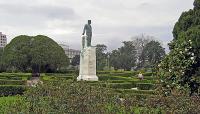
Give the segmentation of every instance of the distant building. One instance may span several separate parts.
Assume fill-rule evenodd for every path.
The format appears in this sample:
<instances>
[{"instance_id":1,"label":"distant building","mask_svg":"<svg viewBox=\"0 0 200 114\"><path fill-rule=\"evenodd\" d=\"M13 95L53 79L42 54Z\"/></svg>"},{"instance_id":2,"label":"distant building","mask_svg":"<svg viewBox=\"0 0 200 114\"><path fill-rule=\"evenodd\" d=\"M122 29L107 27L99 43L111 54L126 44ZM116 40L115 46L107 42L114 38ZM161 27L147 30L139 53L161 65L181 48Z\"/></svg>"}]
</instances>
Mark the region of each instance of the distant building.
<instances>
[{"instance_id":1,"label":"distant building","mask_svg":"<svg viewBox=\"0 0 200 114\"><path fill-rule=\"evenodd\" d=\"M69 50L69 46L65 44L62 43L58 44L62 47L65 52L66 56L68 54Z\"/></svg>"},{"instance_id":2,"label":"distant building","mask_svg":"<svg viewBox=\"0 0 200 114\"><path fill-rule=\"evenodd\" d=\"M77 55L80 55L80 50L70 49L69 50L66 55L71 59Z\"/></svg>"},{"instance_id":3,"label":"distant building","mask_svg":"<svg viewBox=\"0 0 200 114\"><path fill-rule=\"evenodd\" d=\"M80 50L70 49L68 45L61 43L62 44L58 44L64 49L66 55L67 55L71 63L72 58L76 56L76 55L80 55Z\"/></svg>"},{"instance_id":4,"label":"distant building","mask_svg":"<svg viewBox=\"0 0 200 114\"><path fill-rule=\"evenodd\" d=\"M0 48L4 48L7 44L7 40L6 35L2 34L2 32L0 32Z\"/></svg>"}]
</instances>

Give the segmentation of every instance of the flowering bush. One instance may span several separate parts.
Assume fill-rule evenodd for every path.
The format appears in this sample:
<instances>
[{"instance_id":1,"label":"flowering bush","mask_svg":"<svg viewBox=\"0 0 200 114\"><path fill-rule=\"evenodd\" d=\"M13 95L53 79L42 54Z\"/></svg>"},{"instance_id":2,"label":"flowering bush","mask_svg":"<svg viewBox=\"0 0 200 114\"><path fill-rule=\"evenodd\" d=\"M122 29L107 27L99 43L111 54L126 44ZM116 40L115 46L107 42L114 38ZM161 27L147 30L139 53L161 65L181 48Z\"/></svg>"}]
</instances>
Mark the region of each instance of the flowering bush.
<instances>
[{"instance_id":1,"label":"flowering bush","mask_svg":"<svg viewBox=\"0 0 200 114\"><path fill-rule=\"evenodd\" d=\"M162 90L164 90L164 93L167 94L171 93L173 89L183 89L187 91L188 87L189 88L191 92L190 94L191 96L194 92L198 92L199 82L200 84L200 78L198 72L199 72L200 64L200 17L199 19L200 13L200 8L196 7L200 0L195 0L195 4L196 4L194 9L187 12L184 12L181 16L179 20L176 24L173 31L174 38L172 42L169 43L170 48L170 52L159 65L158 68L158 75L159 75L161 79L160 81L162 85Z\"/></svg>"}]
</instances>

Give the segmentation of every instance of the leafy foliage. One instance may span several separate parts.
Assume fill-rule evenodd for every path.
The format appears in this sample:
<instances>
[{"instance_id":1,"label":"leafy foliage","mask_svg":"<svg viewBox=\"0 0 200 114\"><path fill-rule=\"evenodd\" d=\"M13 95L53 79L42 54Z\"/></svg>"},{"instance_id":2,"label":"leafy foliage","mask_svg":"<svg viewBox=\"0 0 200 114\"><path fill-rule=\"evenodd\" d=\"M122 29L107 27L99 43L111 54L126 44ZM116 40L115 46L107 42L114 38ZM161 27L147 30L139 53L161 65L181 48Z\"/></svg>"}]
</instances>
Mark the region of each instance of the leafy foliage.
<instances>
[{"instance_id":1,"label":"leafy foliage","mask_svg":"<svg viewBox=\"0 0 200 114\"><path fill-rule=\"evenodd\" d=\"M3 70L2 59L4 49L2 48L0 48L0 72L4 71Z\"/></svg>"},{"instance_id":2,"label":"leafy foliage","mask_svg":"<svg viewBox=\"0 0 200 114\"><path fill-rule=\"evenodd\" d=\"M107 50L107 46L103 44L97 44L96 47L96 55L97 59L96 57L97 61L97 70L104 70L105 66L106 68L107 62L107 55L105 51Z\"/></svg>"},{"instance_id":3,"label":"leafy foliage","mask_svg":"<svg viewBox=\"0 0 200 114\"><path fill-rule=\"evenodd\" d=\"M8 98L0 99L0 112L3 113L45 113L52 113L61 114L65 113L87 114L92 114L96 113L100 114L133 113L157 113L155 114L164 113L198 113L200 110L199 105L200 101L199 97L193 97L191 98L181 94L174 97L170 96L171 97L165 97L154 95L156 96L140 96L135 94L131 95L132 91L125 89L121 90L122 96L119 97L117 93L108 88L104 88L99 85L92 86L86 82L60 81L49 82L29 89L25 94L20 97L13 98L9 99ZM143 94L152 93L154 93L151 91L142 90L144 91L134 91L137 93L143 92ZM6 101L3 99L7 99Z\"/></svg>"},{"instance_id":4,"label":"leafy foliage","mask_svg":"<svg viewBox=\"0 0 200 114\"><path fill-rule=\"evenodd\" d=\"M165 51L164 49L158 41L153 41L153 40L151 41L145 45L144 50L143 48L142 55L141 53L139 60L140 58L140 65L139 63L140 68L152 68L161 61L161 60L164 56L165 55Z\"/></svg>"},{"instance_id":5,"label":"leafy foliage","mask_svg":"<svg viewBox=\"0 0 200 114\"><path fill-rule=\"evenodd\" d=\"M76 66L80 64L80 55L76 55L72 58L71 65Z\"/></svg>"},{"instance_id":6,"label":"leafy foliage","mask_svg":"<svg viewBox=\"0 0 200 114\"><path fill-rule=\"evenodd\" d=\"M9 69L11 70L16 69L21 71L25 71L29 69L32 69L32 72L37 73L41 72L45 72L49 70L55 70L68 65L68 59L66 55L64 54L64 50L54 41L46 36L39 35L34 37L35 36L31 36L21 35L22 36L18 36L11 41L5 48L2 59L3 59L3 64L6 65L8 71Z\"/></svg>"},{"instance_id":7,"label":"leafy foliage","mask_svg":"<svg viewBox=\"0 0 200 114\"><path fill-rule=\"evenodd\" d=\"M116 69L120 69L131 70L132 67L135 67L136 58L135 55L136 55L135 48L132 43L131 41L124 41L123 44L125 44L121 47L117 49L119 50L113 50L110 57L110 61L112 66Z\"/></svg>"},{"instance_id":8,"label":"leafy foliage","mask_svg":"<svg viewBox=\"0 0 200 114\"><path fill-rule=\"evenodd\" d=\"M196 5L194 9L187 12L184 12L179 19L179 21L175 24L173 32L174 37L173 41L169 44L171 50L170 52L161 63L159 66L159 76L161 76L163 85L166 94L170 93L172 89L179 89L187 87L189 87L191 92L190 95L191 95L195 92L199 93L198 92L199 85L200 81L199 75L200 61L200 13L199 0L195 0L194 5Z\"/></svg>"}]
</instances>

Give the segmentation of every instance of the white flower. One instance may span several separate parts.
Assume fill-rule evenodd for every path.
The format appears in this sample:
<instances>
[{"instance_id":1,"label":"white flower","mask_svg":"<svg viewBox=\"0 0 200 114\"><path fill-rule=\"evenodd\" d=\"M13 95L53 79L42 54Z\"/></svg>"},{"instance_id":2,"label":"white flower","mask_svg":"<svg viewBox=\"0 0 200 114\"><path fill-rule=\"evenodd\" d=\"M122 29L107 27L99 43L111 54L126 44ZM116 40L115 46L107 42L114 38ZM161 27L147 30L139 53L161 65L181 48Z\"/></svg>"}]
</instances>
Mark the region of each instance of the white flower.
<instances>
[{"instance_id":1,"label":"white flower","mask_svg":"<svg viewBox=\"0 0 200 114\"><path fill-rule=\"evenodd\" d=\"M172 72L170 68L169 71L170 72Z\"/></svg>"},{"instance_id":2,"label":"white flower","mask_svg":"<svg viewBox=\"0 0 200 114\"><path fill-rule=\"evenodd\" d=\"M189 48L192 49L191 45Z\"/></svg>"},{"instance_id":3,"label":"white flower","mask_svg":"<svg viewBox=\"0 0 200 114\"><path fill-rule=\"evenodd\" d=\"M193 56L194 56L194 53L190 54Z\"/></svg>"},{"instance_id":4,"label":"white flower","mask_svg":"<svg viewBox=\"0 0 200 114\"><path fill-rule=\"evenodd\" d=\"M187 47L186 49L185 47L185 51L188 51Z\"/></svg>"},{"instance_id":5,"label":"white flower","mask_svg":"<svg viewBox=\"0 0 200 114\"><path fill-rule=\"evenodd\" d=\"M158 67L161 67L161 64L158 64Z\"/></svg>"},{"instance_id":6,"label":"white flower","mask_svg":"<svg viewBox=\"0 0 200 114\"><path fill-rule=\"evenodd\" d=\"M161 82L164 82L162 79Z\"/></svg>"},{"instance_id":7,"label":"white flower","mask_svg":"<svg viewBox=\"0 0 200 114\"><path fill-rule=\"evenodd\" d=\"M194 57L190 57L191 60L194 60Z\"/></svg>"},{"instance_id":8,"label":"white flower","mask_svg":"<svg viewBox=\"0 0 200 114\"><path fill-rule=\"evenodd\" d=\"M185 72L182 72L183 75Z\"/></svg>"},{"instance_id":9,"label":"white flower","mask_svg":"<svg viewBox=\"0 0 200 114\"><path fill-rule=\"evenodd\" d=\"M171 86L167 85L168 88Z\"/></svg>"},{"instance_id":10,"label":"white flower","mask_svg":"<svg viewBox=\"0 0 200 114\"><path fill-rule=\"evenodd\" d=\"M181 51L178 53L182 54L184 52Z\"/></svg>"},{"instance_id":11,"label":"white flower","mask_svg":"<svg viewBox=\"0 0 200 114\"><path fill-rule=\"evenodd\" d=\"M193 41L189 40L189 43L192 44L192 42Z\"/></svg>"}]
</instances>

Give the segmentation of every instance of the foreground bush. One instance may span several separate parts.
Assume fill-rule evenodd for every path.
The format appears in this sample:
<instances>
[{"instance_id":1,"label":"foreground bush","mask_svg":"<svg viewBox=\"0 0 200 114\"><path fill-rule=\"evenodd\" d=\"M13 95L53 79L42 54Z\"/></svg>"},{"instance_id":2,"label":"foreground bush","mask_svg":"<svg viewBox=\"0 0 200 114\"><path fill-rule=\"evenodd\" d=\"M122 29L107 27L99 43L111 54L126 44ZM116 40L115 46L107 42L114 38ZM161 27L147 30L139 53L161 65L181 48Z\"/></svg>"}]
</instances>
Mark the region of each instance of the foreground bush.
<instances>
[{"instance_id":1,"label":"foreground bush","mask_svg":"<svg viewBox=\"0 0 200 114\"><path fill-rule=\"evenodd\" d=\"M187 96L181 95L172 96L166 97L155 95L154 96L150 95L140 96L132 94L125 94L128 93L124 90L119 94L111 89L96 84L92 86L88 83L84 82L62 81L53 81L55 82L50 82L39 85L33 88L28 89L22 97L15 99L13 103L8 103L8 102L0 107L1 113L9 114L13 114L17 113L22 114L134 114L159 114L163 113L169 114L167 113L174 114L198 114L200 111L200 97L194 97L192 98ZM142 91L145 92L145 90Z\"/></svg>"},{"instance_id":2,"label":"foreground bush","mask_svg":"<svg viewBox=\"0 0 200 114\"><path fill-rule=\"evenodd\" d=\"M0 85L0 96L4 96L15 95L22 95L23 93L26 89L26 87L25 86L17 85Z\"/></svg>"},{"instance_id":3,"label":"foreground bush","mask_svg":"<svg viewBox=\"0 0 200 114\"><path fill-rule=\"evenodd\" d=\"M55 82L50 82L46 84L40 85L34 88L28 90L25 94L23 99L18 102L19 103L8 107L13 107L6 111L6 113L14 113L18 112L25 113L54 113L58 114L69 113L107 113L106 108L108 105L112 107L112 105L115 105L116 98L117 97L113 95L111 91L105 88L103 88L99 86L91 86L88 84L83 82L61 81L57 81Z\"/></svg>"}]
</instances>

